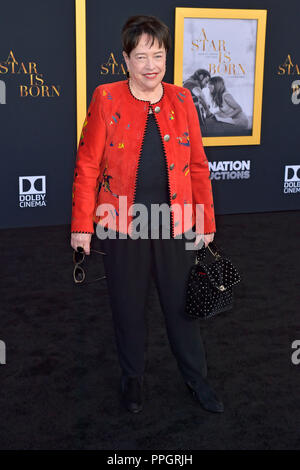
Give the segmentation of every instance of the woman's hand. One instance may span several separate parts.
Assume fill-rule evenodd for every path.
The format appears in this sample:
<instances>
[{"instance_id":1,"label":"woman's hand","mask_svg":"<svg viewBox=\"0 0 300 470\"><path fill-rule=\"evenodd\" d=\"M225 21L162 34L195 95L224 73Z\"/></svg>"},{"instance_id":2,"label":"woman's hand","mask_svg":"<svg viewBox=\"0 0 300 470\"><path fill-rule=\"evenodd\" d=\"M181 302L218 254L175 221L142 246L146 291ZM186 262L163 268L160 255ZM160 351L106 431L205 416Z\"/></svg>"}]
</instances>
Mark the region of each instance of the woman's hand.
<instances>
[{"instance_id":1,"label":"woman's hand","mask_svg":"<svg viewBox=\"0 0 300 470\"><path fill-rule=\"evenodd\" d=\"M214 233L210 233L208 234L196 234L195 245L195 246L202 240L204 240L204 244L206 248L208 244L213 241L214 237Z\"/></svg>"},{"instance_id":2,"label":"woman's hand","mask_svg":"<svg viewBox=\"0 0 300 470\"><path fill-rule=\"evenodd\" d=\"M71 233L71 245L73 249L77 251L78 246L83 247L83 248L86 255L90 255L90 246L92 234L90 233Z\"/></svg>"}]
</instances>

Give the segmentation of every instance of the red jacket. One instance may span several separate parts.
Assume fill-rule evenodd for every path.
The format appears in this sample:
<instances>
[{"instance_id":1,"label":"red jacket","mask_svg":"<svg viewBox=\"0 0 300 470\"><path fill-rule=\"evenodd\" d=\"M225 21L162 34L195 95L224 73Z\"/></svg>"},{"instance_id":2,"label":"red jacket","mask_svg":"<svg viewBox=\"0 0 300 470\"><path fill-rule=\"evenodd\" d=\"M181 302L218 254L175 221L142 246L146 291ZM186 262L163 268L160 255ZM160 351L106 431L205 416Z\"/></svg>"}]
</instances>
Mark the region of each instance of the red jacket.
<instances>
[{"instance_id":1,"label":"red jacket","mask_svg":"<svg viewBox=\"0 0 300 470\"><path fill-rule=\"evenodd\" d=\"M150 105L161 133L167 168L170 199L170 206L177 209L172 215L172 236L178 236L196 224L196 204L204 204L204 225L197 233L210 233L216 231L212 190L208 162L204 151L197 112L189 89L163 82L163 97L155 104L133 97L127 80L99 85L94 91L83 127L77 153L74 174L71 231L94 233L94 223L105 225L124 233L131 234L130 223L133 217L126 212L125 220L120 214L120 196L127 196L127 207L134 203L137 178L137 172ZM185 225L183 211L186 204L192 209ZM111 205L105 213L100 214L100 207L107 203Z\"/></svg>"}]
</instances>

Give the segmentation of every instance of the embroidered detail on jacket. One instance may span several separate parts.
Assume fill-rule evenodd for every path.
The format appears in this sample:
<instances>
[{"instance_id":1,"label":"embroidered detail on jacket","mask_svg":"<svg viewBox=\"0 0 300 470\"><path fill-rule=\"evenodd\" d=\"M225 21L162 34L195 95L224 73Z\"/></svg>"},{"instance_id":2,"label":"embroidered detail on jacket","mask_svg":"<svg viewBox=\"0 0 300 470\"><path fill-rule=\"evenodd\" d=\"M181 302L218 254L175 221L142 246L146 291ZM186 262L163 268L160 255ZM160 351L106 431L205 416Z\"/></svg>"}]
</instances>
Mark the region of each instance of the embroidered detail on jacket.
<instances>
[{"instance_id":1,"label":"embroidered detail on jacket","mask_svg":"<svg viewBox=\"0 0 300 470\"><path fill-rule=\"evenodd\" d=\"M184 167L182 171L183 171L185 176L187 176L188 172L189 174L188 162Z\"/></svg>"},{"instance_id":2,"label":"embroidered detail on jacket","mask_svg":"<svg viewBox=\"0 0 300 470\"><path fill-rule=\"evenodd\" d=\"M182 136L177 137L178 143L185 146L190 146L189 139L189 134L188 132L184 132L182 135Z\"/></svg>"},{"instance_id":3,"label":"embroidered detail on jacket","mask_svg":"<svg viewBox=\"0 0 300 470\"><path fill-rule=\"evenodd\" d=\"M125 146L124 142L119 142L117 147L118 149L122 149L126 147ZM115 144L111 141L109 145L111 146L109 147L113 147Z\"/></svg>"},{"instance_id":4,"label":"embroidered detail on jacket","mask_svg":"<svg viewBox=\"0 0 300 470\"><path fill-rule=\"evenodd\" d=\"M174 118L175 114L173 110L171 110L169 114L169 120L174 120Z\"/></svg>"},{"instance_id":5,"label":"embroidered detail on jacket","mask_svg":"<svg viewBox=\"0 0 300 470\"><path fill-rule=\"evenodd\" d=\"M107 168L106 166L103 172L103 180L101 186L101 187L103 186L104 187L104 191L109 192L110 192L113 196L118 197L120 196L114 193L113 193L110 187L110 179L114 178L110 175L106 174L106 170Z\"/></svg>"},{"instance_id":6,"label":"embroidered detail on jacket","mask_svg":"<svg viewBox=\"0 0 300 470\"><path fill-rule=\"evenodd\" d=\"M110 121L110 125L114 124L114 123L118 124L118 120L120 120L120 116L121 117L119 113L117 111L114 116L113 114L112 116L112 120Z\"/></svg>"},{"instance_id":7,"label":"embroidered detail on jacket","mask_svg":"<svg viewBox=\"0 0 300 470\"><path fill-rule=\"evenodd\" d=\"M178 99L182 102L184 102L184 100L186 97L184 93L180 92L177 94Z\"/></svg>"},{"instance_id":8,"label":"embroidered detail on jacket","mask_svg":"<svg viewBox=\"0 0 300 470\"><path fill-rule=\"evenodd\" d=\"M112 94L111 96L110 92L108 92L105 90L104 89L102 93L103 95L104 96L108 99L112 99Z\"/></svg>"},{"instance_id":9,"label":"embroidered detail on jacket","mask_svg":"<svg viewBox=\"0 0 300 470\"><path fill-rule=\"evenodd\" d=\"M83 125L81 134L80 138L80 142L84 137L84 130L87 125L88 121L87 122L87 117L86 117L84 122Z\"/></svg>"}]
</instances>

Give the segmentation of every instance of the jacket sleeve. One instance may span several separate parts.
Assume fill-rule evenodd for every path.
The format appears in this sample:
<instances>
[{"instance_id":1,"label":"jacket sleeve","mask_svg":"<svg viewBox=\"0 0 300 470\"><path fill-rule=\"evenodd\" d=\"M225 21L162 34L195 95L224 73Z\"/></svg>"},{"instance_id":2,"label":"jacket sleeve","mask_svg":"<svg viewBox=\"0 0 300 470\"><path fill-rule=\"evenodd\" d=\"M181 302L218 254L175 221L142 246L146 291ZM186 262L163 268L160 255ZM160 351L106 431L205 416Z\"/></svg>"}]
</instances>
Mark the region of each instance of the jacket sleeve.
<instances>
[{"instance_id":1,"label":"jacket sleeve","mask_svg":"<svg viewBox=\"0 0 300 470\"><path fill-rule=\"evenodd\" d=\"M190 169L193 200L193 210L196 218L198 216L199 225L196 221L196 232L206 234L216 232L212 187L210 178L210 174L208 162L204 149L202 141L202 137L197 110L194 104L190 90L186 89L186 96L188 117L190 148L191 155L190 160ZM199 227L203 226L203 222L201 224L201 219L203 220L203 212L200 206L197 213L196 211L196 204L204 204L204 229L200 231Z\"/></svg>"},{"instance_id":2,"label":"jacket sleeve","mask_svg":"<svg viewBox=\"0 0 300 470\"><path fill-rule=\"evenodd\" d=\"M71 232L94 233L93 218L96 204L98 187L100 175L100 165L105 147L106 135L106 125L102 115L100 90L98 86L94 91L82 129L80 140L77 151L72 190L72 209Z\"/></svg>"}]
</instances>

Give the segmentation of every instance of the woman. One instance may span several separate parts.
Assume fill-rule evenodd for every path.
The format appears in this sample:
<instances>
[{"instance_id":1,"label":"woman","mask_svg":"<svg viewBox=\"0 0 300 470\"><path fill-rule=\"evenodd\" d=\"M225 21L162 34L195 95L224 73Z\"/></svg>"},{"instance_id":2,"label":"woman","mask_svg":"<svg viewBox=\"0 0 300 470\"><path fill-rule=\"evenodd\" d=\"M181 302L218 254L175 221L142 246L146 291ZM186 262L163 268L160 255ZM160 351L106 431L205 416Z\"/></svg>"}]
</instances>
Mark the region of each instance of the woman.
<instances>
[{"instance_id":1,"label":"woman","mask_svg":"<svg viewBox=\"0 0 300 470\"><path fill-rule=\"evenodd\" d=\"M225 83L222 77L218 76L210 78L208 85L212 98L212 102L217 109L216 112L213 112L215 118L219 121L231 124L241 129L248 129L248 119L241 107L236 101L230 93L226 90Z\"/></svg>"},{"instance_id":2,"label":"woman","mask_svg":"<svg viewBox=\"0 0 300 470\"><path fill-rule=\"evenodd\" d=\"M123 403L130 412L140 412L143 406L143 390L145 363L146 326L144 316L151 272L154 276L165 318L170 345L186 384L193 395L205 409L216 412L223 411L223 406L204 378L207 372L205 354L198 323L184 315L185 287L190 269L195 259L195 251L186 249L186 236L196 226L195 247L203 237L206 245L213 240L215 229L212 193L208 164L203 148L197 115L190 91L162 81L166 70L166 56L171 43L168 27L157 18L150 16L136 16L128 19L122 30L123 54L128 69L129 79L99 86L95 89L88 111L78 149L74 175L71 232L71 246L76 250L81 245L86 254L90 254L90 244L95 222L105 256L104 261L121 372L121 388ZM165 217L155 225L159 230L154 237L136 237L134 212L131 205L138 204L150 209L157 203L165 204L169 209L170 220ZM167 228L170 221L169 237L164 237L159 233L162 227ZM186 217L183 210L188 205L193 209ZM204 210L197 212L196 203ZM143 230L143 234L149 234L149 230ZM151 236L153 222L151 213ZM123 211L124 199L127 207Z\"/></svg>"}]
</instances>

